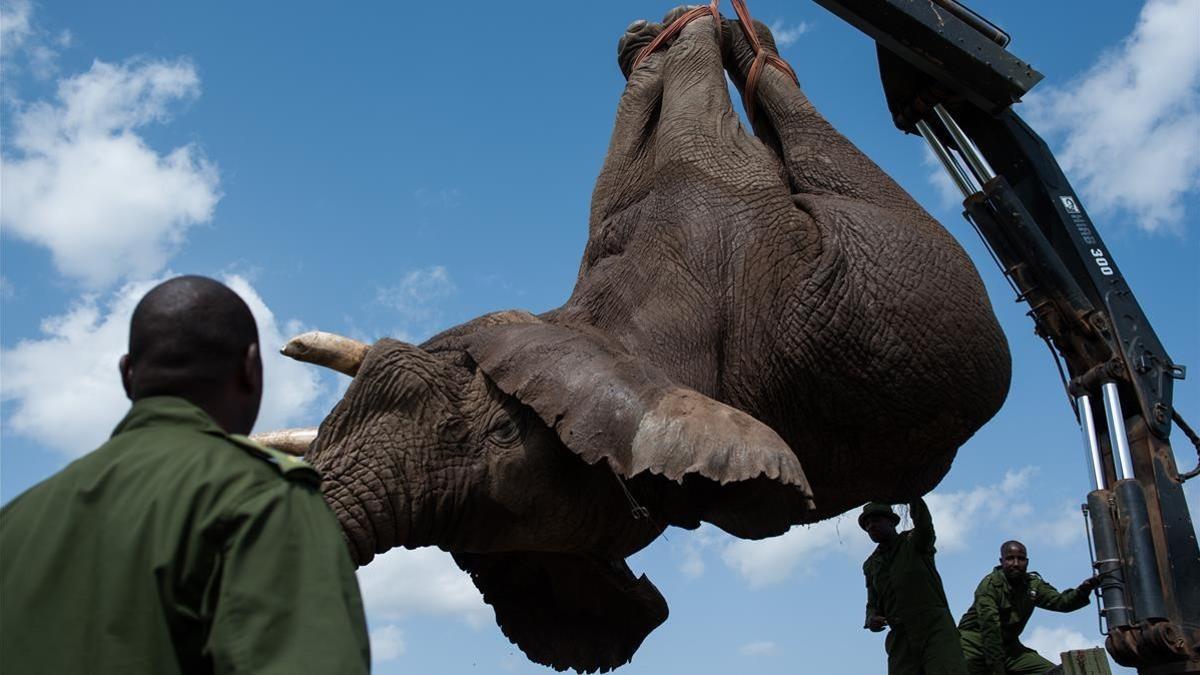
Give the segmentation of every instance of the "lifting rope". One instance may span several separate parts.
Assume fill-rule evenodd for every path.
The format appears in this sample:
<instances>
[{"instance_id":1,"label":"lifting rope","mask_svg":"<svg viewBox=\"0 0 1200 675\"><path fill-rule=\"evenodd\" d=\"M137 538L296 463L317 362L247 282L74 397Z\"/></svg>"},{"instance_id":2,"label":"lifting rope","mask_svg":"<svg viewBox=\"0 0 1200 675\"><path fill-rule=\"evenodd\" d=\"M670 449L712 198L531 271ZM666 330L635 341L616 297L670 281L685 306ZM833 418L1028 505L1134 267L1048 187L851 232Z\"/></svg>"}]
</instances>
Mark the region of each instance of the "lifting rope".
<instances>
[{"instance_id":1,"label":"lifting rope","mask_svg":"<svg viewBox=\"0 0 1200 675\"><path fill-rule=\"evenodd\" d=\"M753 26L753 21L746 4L745 0L730 0L739 19L740 28L755 55L747 76L743 92L743 106L752 125L756 116L757 90L764 66L769 64L786 74L799 86L798 79L793 69L778 55L769 53L764 49ZM639 52L630 70L631 73L654 52L680 33L687 24L696 19L706 16L713 16L717 42L721 44L722 34L722 21L719 10L719 0L712 0L708 6L698 6L680 16L675 20Z\"/></svg>"}]
</instances>

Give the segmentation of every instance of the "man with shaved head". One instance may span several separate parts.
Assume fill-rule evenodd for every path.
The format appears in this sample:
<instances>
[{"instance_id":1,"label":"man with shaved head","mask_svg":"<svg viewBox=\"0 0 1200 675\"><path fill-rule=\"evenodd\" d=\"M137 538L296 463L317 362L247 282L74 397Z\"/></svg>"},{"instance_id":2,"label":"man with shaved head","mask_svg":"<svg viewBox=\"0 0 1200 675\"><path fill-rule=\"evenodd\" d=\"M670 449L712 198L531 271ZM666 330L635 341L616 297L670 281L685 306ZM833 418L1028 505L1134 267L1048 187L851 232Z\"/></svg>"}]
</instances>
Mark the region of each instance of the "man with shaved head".
<instances>
[{"instance_id":1,"label":"man with shaved head","mask_svg":"<svg viewBox=\"0 0 1200 675\"><path fill-rule=\"evenodd\" d=\"M959 624L962 646L971 675L1043 675L1055 665L1020 642L1019 637L1036 607L1058 612L1074 611L1088 605L1090 592L1099 584L1095 576L1085 580L1077 587L1060 592L1034 572L1028 572L1027 549L1020 541L1010 540L1001 545L1000 564L977 586L973 604L964 615Z\"/></svg>"},{"instance_id":2,"label":"man with shaved head","mask_svg":"<svg viewBox=\"0 0 1200 675\"><path fill-rule=\"evenodd\" d=\"M120 376L132 406L107 443L21 495L0 511L0 673L33 673L363 673L369 671L369 650L363 612L352 563L335 519L319 493L320 475L303 461L256 444L246 438L257 416L262 393L262 369L256 325L248 307L231 289L206 277L186 276L170 279L148 292L133 312L128 353L120 359Z\"/></svg>"}]
</instances>

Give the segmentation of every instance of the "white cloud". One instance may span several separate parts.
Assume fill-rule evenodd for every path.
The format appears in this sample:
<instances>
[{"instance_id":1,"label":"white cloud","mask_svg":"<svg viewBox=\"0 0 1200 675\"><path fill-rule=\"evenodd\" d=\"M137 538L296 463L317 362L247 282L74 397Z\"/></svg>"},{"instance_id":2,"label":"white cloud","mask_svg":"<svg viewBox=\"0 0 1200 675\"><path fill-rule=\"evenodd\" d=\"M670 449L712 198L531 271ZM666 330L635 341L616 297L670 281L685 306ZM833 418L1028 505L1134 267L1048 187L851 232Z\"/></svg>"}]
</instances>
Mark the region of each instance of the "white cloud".
<instances>
[{"instance_id":1,"label":"white cloud","mask_svg":"<svg viewBox=\"0 0 1200 675\"><path fill-rule=\"evenodd\" d=\"M70 46L72 37L69 31L63 31L53 38L33 19L33 4L28 0L0 0L0 57L3 61L3 72L9 76L4 93L5 103L14 101L11 74L26 68L36 77L43 80L52 77L57 71L58 48Z\"/></svg>"},{"instance_id":2,"label":"white cloud","mask_svg":"<svg viewBox=\"0 0 1200 675\"><path fill-rule=\"evenodd\" d=\"M376 300L379 304L396 312L403 326L392 331L393 336L399 339L412 342L423 340L438 329L443 316L440 305L457 290L446 268L442 266L432 266L407 272L398 284L377 290Z\"/></svg>"},{"instance_id":3,"label":"white cloud","mask_svg":"<svg viewBox=\"0 0 1200 675\"><path fill-rule=\"evenodd\" d=\"M1030 479L1035 471L1031 466L1017 471L1008 471L1000 484L979 486L968 491L944 493L932 493L925 498L934 522L939 552L963 550L968 547L968 535L979 528L980 524L1002 518L1011 519L1015 516L1028 515L1030 506L1014 501L1014 497L1028 487Z\"/></svg>"},{"instance_id":4,"label":"white cloud","mask_svg":"<svg viewBox=\"0 0 1200 675\"><path fill-rule=\"evenodd\" d=\"M116 363L127 348L129 321L134 308L144 294L161 280L128 283L104 300L94 293L79 298L65 313L42 320L40 338L19 341L15 346L0 353L0 378L5 383L0 396L15 403L6 423L13 432L37 441L40 445L74 458L102 444L129 406L121 385ZM264 366L264 395L257 428L266 429L288 426L304 416L321 391L317 371L277 354L284 339L276 318L255 290L242 277L230 276L223 280L248 303L258 323Z\"/></svg>"},{"instance_id":5,"label":"white cloud","mask_svg":"<svg viewBox=\"0 0 1200 675\"><path fill-rule=\"evenodd\" d=\"M104 304L93 294L80 298L63 314L46 318L41 323L42 338L21 341L0 355L0 371L4 385L0 396L17 404L6 422L13 432L36 440L43 446L72 457L81 455L103 442L129 406L121 386L117 368L118 359L125 351L128 339L128 322L137 301L152 285L153 281L126 285Z\"/></svg>"},{"instance_id":6,"label":"white cloud","mask_svg":"<svg viewBox=\"0 0 1200 675\"><path fill-rule=\"evenodd\" d=\"M117 66L96 60L88 72L59 81L56 103L40 102L23 107L15 116L10 141L19 154L0 158L4 179L0 188L0 219L9 234L48 248L60 273L97 290L121 279L139 279L159 273L183 242L188 228L210 220L219 197L217 168L192 144L178 147L161 156L134 131L148 123L166 121L171 103L199 96L199 79L194 66L185 61L131 61Z\"/></svg>"},{"instance_id":7,"label":"white cloud","mask_svg":"<svg viewBox=\"0 0 1200 675\"><path fill-rule=\"evenodd\" d=\"M8 56L23 45L33 35L33 28L31 22L32 7L29 0L12 0L0 3L0 55Z\"/></svg>"},{"instance_id":8,"label":"white cloud","mask_svg":"<svg viewBox=\"0 0 1200 675\"><path fill-rule=\"evenodd\" d=\"M741 654L749 656L761 656L774 654L778 651L776 643L769 641L757 641L741 645L738 650Z\"/></svg>"},{"instance_id":9,"label":"white cloud","mask_svg":"<svg viewBox=\"0 0 1200 675\"><path fill-rule=\"evenodd\" d=\"M705 551L715 545L719 540L727 535L710 524L703 523L700 527L693 531L683 533L679 540L678 552L682 559L679 568L680 572L688 579L697 579L703 576L706 569L705 556Z\"/></svg>"},{"instance_id":10,"label":"white cloud","mask_svg":"<svg viewBox=\"0 0 1200 675\"><path fill-rule=\"evenodd\" d=\"M738 572L753 590L784 581L799 567L804 573L813 573L816 563L830 553L839 552L852 559L860 560L866 557L873 546L859 530L853 516L841 516L812 525L796 526L781 536L756 541L746 540L734 540L724 547L721 555L726 565Z\"/></svg>"},{"instance_id":11,"label":"white cloud","mask_svg":"<svg viewBox=\"0 0 1200 675\"><path fill-rule=\"evenodd\" d=\"M1050 509L1041 504L1037 508L1027 500L1038 470L1034 467L1026 467L1019 470L1009 470L999 484L977 486L970 490L944 493L934 492L925 497L934 521L939 553L951 553L966 550L977 544L994 547L998 553L1000 543L1013 537L1033 547L1065 548L1077 545L1085 536L1085 525L1077 502L1067 500ZM986 530L990 537L985 543L971 537Z\"/></svg>"},{"instance_id":12,"label":"white cloud","mask_svg":"<svg viewBox=\"0 0 1200 675\"><path fill-rule=\"evenodd\" d=\"M802 35L806 33L810 28L809 24L805 22L801 22L789 28L782 20L777 20L770 25L770 30L774 38L778 48L782 49L796 43Z\"/></svg>"},{"instance_id":13,"label":"white cloud","mask_svg":"<svg viewBox=\"0 0 1200 675\"><path fill-rule=\"evenodd\" d=\"M402 630L396 625L388 624L376 629L370 630L369 634L372 662L379 663L394 660L406 653L406 646Z\"/></svg>"},{"instance_id":14,"label":"white cloud","mask_svg":"<svg viewBox=\"0 0 1200 675\"><path fill-rule=\"evenodd\" d=\"M367 613L373 617L391 621L414 615L452 616L461 619L476 629L493 616L467 574L459 569L448 553L434 548L408 549L396 548L376 557L371 563L359 569L358 578Z\"/></svg>"},{"instance_id":15,"label":"white cloud","mask_svg":"<svg viewBox=\"0 0 1200 675\"><path fill-rule=\"evenodd\" d=\"M1084 537L1086 527L1078 500L1074 502L1069 501L1061 504L1057 510L1044 510L1040 517L1032 520L1028 525L1031 540L1063 547L1075 544Z\"/></svg>"},{"instance_id":16,"label":"white cloud","mask_svg":"<svg viewBox=\"0 0 1200 675\"><path fill-rule=\"evenodd\" d=\"M1183 196L1200 186L1200 40L1195 39L1200 19L1200 4L1192 0L1148 0L1131 35L1107 53L1077 81L1058 87L1045 87L1030 94L1021 112L1043 133L1055 133L1061 140L1058 158L1068 176L1074 181L1094 214L1129 213L1144 230L1178 229L1184 216Z\"/></svg>"},{"instance_id":17,"label":"white cloud","mask_svg":"<svg viewBox=\"0 0 1200 675\"><path fill-rule=\"evenodd\" d=\"M1048 517L1045 510L1038 512L1025 498L1037 469L1027 467L1020 470L1009 471L999 483L979 486L966 491L929 493L925 498L934 522L938 549L941 554L963 551L978 542L970 539L985 526L996 546L1007 537L1019 537L1028 544L1061 547L1075 545L1083 536L1083 523L1077 507L1067 503ZM811 525L794 527L782 536L757 541L729 539L715 544L702 541L685 543L683 570L703 569L703 553L706 547L716 546L725 564L739 574L753 590L783 582L798 571L803 574L815 574L819 562L834 553L856 563L866 558L874 546L857 527L857 510L835 518ZM896 509L901 518L901 530L912 526L902 504Z\"/></svg>"},{"instance_id":18,"label":"white cloud","mask_svg":"<svg viewBox=\"0 0 1200 675\"><path fill-rule=\"evenodd\" d=\"M1021 641L1027 646L1038 652L1044 657L1058 663L1062 652L1102 647L1097 640L1091 639L1074 630L1063 627L1050 628L1043 626L1037 626L1026 635L1022 636Z\"/></svg>"},{"instance_id":19,"label":"white cloud","mask_svg":"<svg viewBox=\"0 0 1200 675\"><path fill-rule=\"evenodd\" d=\"M241 275L224 276L223 281L243 299L251 309L258 327L260 347L263 359L264 391L262 403L255 428L259 430L278 429L311 420L312 407L322 392L319 369L284 356L279 353L286 339L310 329L295 319L280 323L255 289Z\"/></svg>"},{"instance_id":20,"label":"white cloud","mask_svg":"<svg viewBox=\"0 0 1200 675\"><path fill-rule=\"evenodd\" d=\"M685 558L680 567L680 571L687 579L697 579L704 575L705 567L704 557L698 548L692 546L685 549Z\"/></svg>"}]
</instances>

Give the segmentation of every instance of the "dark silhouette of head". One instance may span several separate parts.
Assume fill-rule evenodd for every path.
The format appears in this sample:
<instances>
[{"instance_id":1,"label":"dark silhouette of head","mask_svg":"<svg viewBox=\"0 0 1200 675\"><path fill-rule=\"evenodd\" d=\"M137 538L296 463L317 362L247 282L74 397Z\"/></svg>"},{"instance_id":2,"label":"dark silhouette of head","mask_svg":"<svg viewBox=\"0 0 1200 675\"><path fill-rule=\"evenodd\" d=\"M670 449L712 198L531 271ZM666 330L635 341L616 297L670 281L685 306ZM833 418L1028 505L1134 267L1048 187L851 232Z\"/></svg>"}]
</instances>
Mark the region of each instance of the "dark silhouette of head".
<instances>
[{"instance_id":1,"label":"dark silhouette of head","mask_svg":"<svg viewBox=\"0 0 1200 675\"><path fill-rule=\"evenodd\" d=\"M868 535L872 542L879 544L888 544L897 538L898 534L896 529L900 519L889 504L871 502L864 506L863 510L858 519L859 525Z\"/></svg>"},{"instance_id":2,"label":"dark silhouette of head","mask_svg":"<svg viewBox=\"0 0 1200 675\"><path fill-rule=\"evenodd\" d=\"M1000 562L1003 573L1012 581L1019 581L1025 578L1028 562L1026 547L1020 541L1010 540L1002 544L1000 550Z\"/></svg>"},{"instance_id":3,"label":"dark silhouette of head","mask_svg":"<svg viewBox=\"0 0 1200 675\"><path fill-rule=\"evenodd\" d=\"M153 396L174 396L186 399L204 410L228 433L248 434L257 418L262 392L262 369L256 324L248 306L237 294L223 284L207 277L188 275L170 279L150 290L137 305L132 315L128 353L121 358L120 371L127 396L134 401Z\"/></svg>"}]
</instances>

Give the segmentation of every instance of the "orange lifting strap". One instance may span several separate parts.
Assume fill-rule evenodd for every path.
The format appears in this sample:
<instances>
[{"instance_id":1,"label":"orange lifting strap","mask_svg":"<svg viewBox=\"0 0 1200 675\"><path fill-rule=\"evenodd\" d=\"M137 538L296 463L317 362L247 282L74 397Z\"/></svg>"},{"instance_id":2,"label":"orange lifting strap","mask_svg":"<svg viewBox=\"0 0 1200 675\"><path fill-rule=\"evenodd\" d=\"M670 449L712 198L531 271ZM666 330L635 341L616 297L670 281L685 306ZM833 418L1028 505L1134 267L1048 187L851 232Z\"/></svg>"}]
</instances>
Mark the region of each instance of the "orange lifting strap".
<instances>
[{"instance_id":1,"label":"orange lifting strap","mask_svg":"<svg viewBox=\"0 0 1200 675\"><path fill-rule=\"evenodd\" d=\"M755 55L754 60L747 76L743 94L743 105L749 120L753 124L755 117L755 106L757 88L764 64L770 64L786 74L798 85L798 79L791 67L777 55L765 52L757 35L753 28L753 21L746 4L744 0L730 0L739 19L740 28ZM721 40L721 17L719 11L719 0L711 0L709 5L696 7L679 17L674 21L640 51L633 64L631 73L651 54L680 33L687 24L696 19L705 16L713 16L718 45Z\"/></svg>"}]
</instances>

